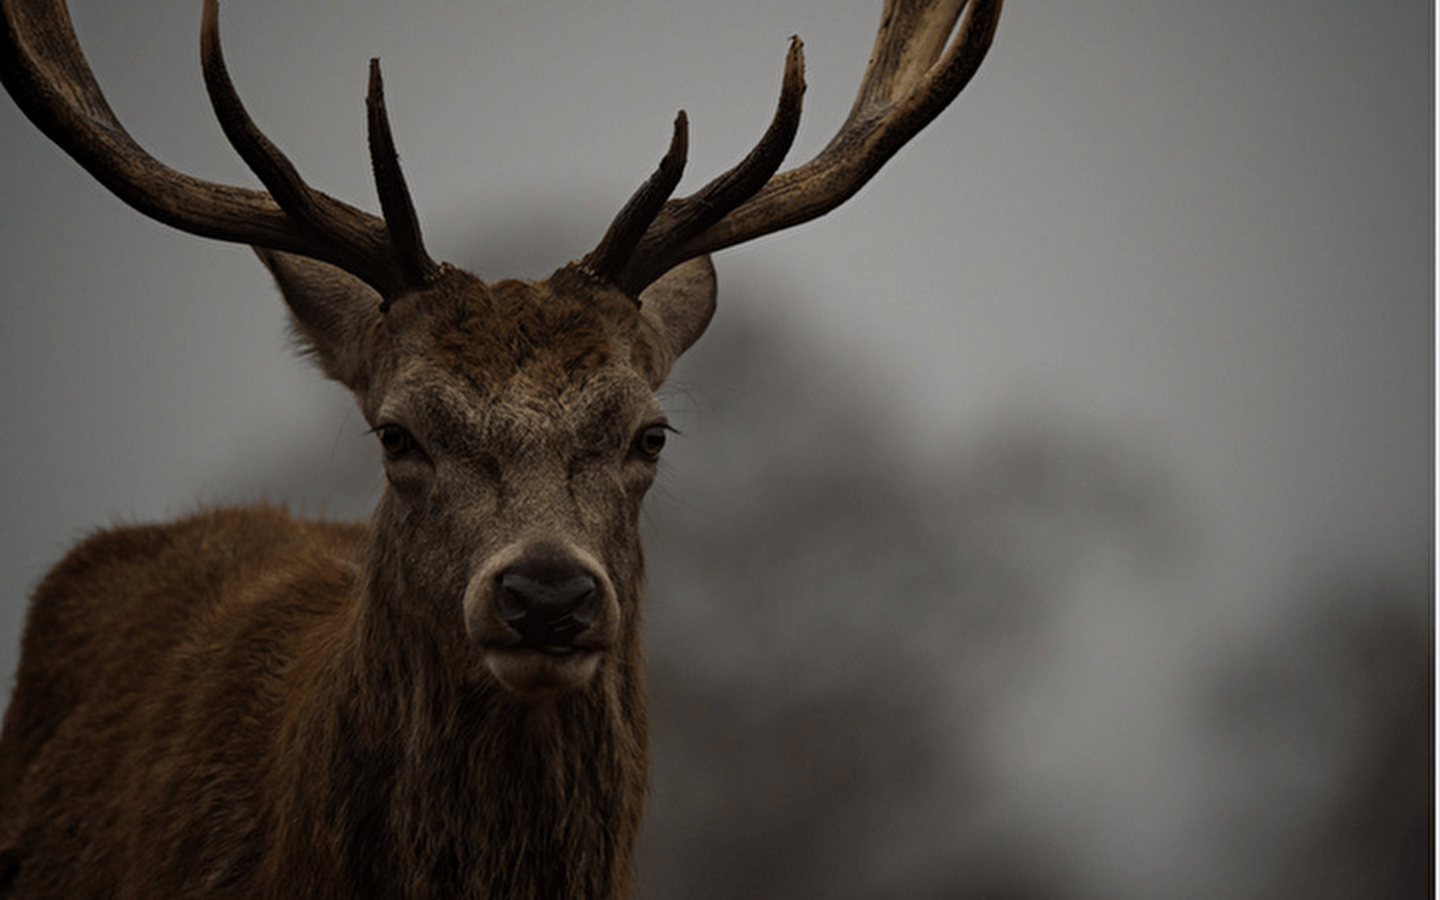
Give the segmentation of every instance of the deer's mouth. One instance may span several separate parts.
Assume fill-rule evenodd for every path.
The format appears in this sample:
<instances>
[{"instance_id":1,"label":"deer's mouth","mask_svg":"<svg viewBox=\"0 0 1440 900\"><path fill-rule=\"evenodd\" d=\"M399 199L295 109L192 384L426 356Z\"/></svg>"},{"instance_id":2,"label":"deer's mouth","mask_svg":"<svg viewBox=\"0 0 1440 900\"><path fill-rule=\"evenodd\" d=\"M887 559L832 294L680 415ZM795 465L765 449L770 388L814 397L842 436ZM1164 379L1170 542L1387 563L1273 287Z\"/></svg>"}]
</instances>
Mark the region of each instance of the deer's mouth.
<instances>
[{"instance_id":1,"label":"deer's mouth","mask_svg":"<svg viewBox=\"0 0 1440 900\"><path fill-rule=\"evenodd\" d=\"M505 646L486 646L483 651L484 662L489 672L507 689L523 694L573 690L581 688L593 678L598 669L603 653L601 648L579 646L575 644L535 646L524 644L514 644Z\"/></svg>"}]
</instances>

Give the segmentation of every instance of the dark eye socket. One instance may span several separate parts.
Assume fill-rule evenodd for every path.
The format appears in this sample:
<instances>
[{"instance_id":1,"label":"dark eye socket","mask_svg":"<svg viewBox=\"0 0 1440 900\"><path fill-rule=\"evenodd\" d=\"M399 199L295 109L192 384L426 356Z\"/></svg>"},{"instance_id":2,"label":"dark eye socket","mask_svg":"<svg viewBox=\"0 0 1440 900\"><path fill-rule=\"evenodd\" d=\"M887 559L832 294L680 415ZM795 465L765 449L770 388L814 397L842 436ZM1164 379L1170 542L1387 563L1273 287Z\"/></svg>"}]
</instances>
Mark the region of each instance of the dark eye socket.
<instances>
[{"instance_id":1,"label":"dark eye socket","mask_svg":"<svg viewBox=\"0 0 1440 900\"><path fill-rule=\"evenodd\" d=\"M635 452L641 457L652 461L658 458L667 441L667 432L671 430L666 424L654 424L641 429L636 436L634 443Z\"/></svg>"},{"instance_id":2,"label":"dark eye socket","mask_svg":"<svg viewBox=\"0 0 1440 900\"><path fill-rule=\"evenodd\" d=\"M378 426L374 431L377 436L386 455L391 458L398 458L415 452L418 448L417 443L409 431L399 425L387 424Z\"/></svg>"}]
</instances>

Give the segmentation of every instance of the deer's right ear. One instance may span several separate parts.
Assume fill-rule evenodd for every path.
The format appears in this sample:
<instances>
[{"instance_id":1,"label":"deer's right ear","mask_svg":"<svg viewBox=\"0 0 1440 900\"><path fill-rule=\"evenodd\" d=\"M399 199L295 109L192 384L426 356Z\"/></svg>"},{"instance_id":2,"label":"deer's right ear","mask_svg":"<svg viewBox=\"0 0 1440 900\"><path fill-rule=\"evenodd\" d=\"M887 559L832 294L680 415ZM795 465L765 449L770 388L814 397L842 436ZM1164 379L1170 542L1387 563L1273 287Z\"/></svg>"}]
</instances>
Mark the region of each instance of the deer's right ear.
<instances>
[{"instance_id":1,"label":"deer's right ear","mask_svg":"<svg viewBox=\"0 0 1440 900\"><path fill-rule=\"evenodd\" d=\"M294 327L305 348L314 356L327 376L353 389L358 389L363 375L363 361L367 335L380 313L381 295L358 278L334 266L307 257L261 248L252 248L275 278L290 312Z\"/></svg>"}]
</instances>

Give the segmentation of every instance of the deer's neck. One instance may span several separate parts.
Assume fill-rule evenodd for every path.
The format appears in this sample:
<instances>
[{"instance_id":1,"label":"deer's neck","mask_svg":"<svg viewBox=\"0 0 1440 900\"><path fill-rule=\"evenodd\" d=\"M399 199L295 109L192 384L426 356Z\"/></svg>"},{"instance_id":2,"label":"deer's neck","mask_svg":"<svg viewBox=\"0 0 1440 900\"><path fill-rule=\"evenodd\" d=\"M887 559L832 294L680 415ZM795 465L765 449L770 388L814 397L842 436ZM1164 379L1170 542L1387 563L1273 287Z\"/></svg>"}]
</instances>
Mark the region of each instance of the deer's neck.
<instances>
[{"instance_id":1,"label":"deer's neck","mask_svg":"<svg viewBox=\"0 0 1440 900\"><path fill-rule=\"evenodd\" d=\"M364 895L387 896L386 884L408 897L620 898L628 895L647 779L647 723L637 646L618 649L586 688L534 702L511 694L478 668L457 632L431 632L400 604L373 597L365 598L330 679L334 696L322 754L330 762L325 815L345 872L340 876Z\"/></svg>"}]
</instances>

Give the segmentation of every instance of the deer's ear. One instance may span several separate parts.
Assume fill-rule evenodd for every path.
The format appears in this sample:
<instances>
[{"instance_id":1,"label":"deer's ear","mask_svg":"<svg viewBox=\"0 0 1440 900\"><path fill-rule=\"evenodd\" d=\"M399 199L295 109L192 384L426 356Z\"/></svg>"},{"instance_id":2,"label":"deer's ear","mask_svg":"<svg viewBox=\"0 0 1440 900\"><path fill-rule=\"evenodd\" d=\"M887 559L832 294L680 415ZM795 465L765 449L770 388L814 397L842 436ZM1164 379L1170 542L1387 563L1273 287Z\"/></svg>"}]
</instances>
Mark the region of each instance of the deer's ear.
<instances>
[{"instance_id":1,"label":"deer's ear","mask_svg":"<svg viewBox=\"0 0 1440 900\"><path fill-rule=\"evenodd\" d=\"M334 266L306 257L260 248L252 248L274 277L289 308L294 329L306 350L315 358L327 376L353 389L358 389L363 376L363 352L369 331L380 314L381 297L375 290L357 278Z\"/></svg>"},{"instance_id":2,"label":"deer's ear","mask_svg":"<svg viewBox=\"0 0 1440 900\"><path fill-rule=\"evenodd\" d=\"M704 331L715 311L717 286L715 271L709 255L695 258L676 266L644 290L640 296L640 314L661 340L664 359L657 360L658 377L662 380L675 360L697 340Z\"/></svg>"}]
</instances>

